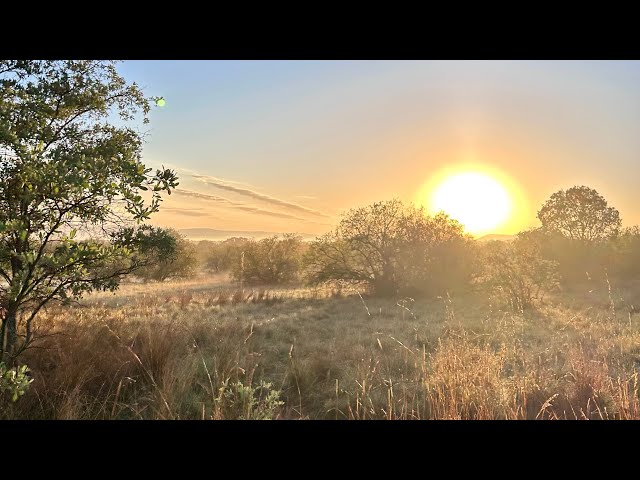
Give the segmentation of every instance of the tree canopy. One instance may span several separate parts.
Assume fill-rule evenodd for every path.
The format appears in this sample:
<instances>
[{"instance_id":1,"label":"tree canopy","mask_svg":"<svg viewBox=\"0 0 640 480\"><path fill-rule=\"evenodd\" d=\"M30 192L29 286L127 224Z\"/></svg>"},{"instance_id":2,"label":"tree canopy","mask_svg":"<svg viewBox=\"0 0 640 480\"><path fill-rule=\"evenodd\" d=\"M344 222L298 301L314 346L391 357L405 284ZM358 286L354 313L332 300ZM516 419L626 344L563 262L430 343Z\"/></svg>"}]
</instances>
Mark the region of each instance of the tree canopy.
<instances>
[{"instance_id":1,"label":"tree canopy","mask_svg":"<svg viewBox=\"0 0 640 480\"><path fill-rule=\"evenodd\" d=\"M553 194L543 205L537 216L545 230L558 232L570 239L590 242L605 239L617 235L621 226L621 220L618 211L613 207L608 206L607 201L595 190L585 186L575 186L567 190L561 190Z\"/></svg>"},{"instance_id":2,"label":"tree canopy","mask_svg":"<svg viewBox=\"0 0 640 480\"><path fill-rule=\"evenodd\" d=\"M129 84L118 74L114 61L0 61L0 272L1 353L14 356L32 340L32 322L38 311L50 301L78 298L84 293L97 289L117 289L121 277L145 263L143 252L152 249L170 251L171 245L165 232L141 224L159 209L162 192L169 193L178 184L175 172L163 168L154 170L146 167L141 160L143 134L127 124L141 118L146 125L153 98L146 98L135 83ZM17 332L21 320L25 333ZM18 337L24 339L18 347Z\"/></svg>"},{"instance_id":3,"label":"tree canopy","mask_svg":"<svg viewBox=\"0 0 640 480\"><path fill-rule=\"evenodd\" d=\"M426 215L423 209L404 205L401 201L394 199L351 210L345 214L335 231L325 234L314 241L305 259L311 282L316 283L333 280L357 281L366 282L377 295L395 295L406 287L430 284L434 274L440 270L456 271L454 264L460 265L464 260L462 254L455 258L450 249L462 246L469 240L460 224L443 213L433 216Z\"/></svg>"},{"instance_id":4,"label":"tree canopy","mask_svg":"<svg viewBox=\"0 0 640 480\"><path fill-rule=\"evenodd\" d=\"M147 281L150 280L161 282L171 278L183 278L194 274L197 261L195 245L176 230L174 229L166 229L165 233L170 238L169 242L173 245L172 251L168 253L154 249L147 254L148 265L136 270L135 275Z\"/></svg>"}]
</instances>

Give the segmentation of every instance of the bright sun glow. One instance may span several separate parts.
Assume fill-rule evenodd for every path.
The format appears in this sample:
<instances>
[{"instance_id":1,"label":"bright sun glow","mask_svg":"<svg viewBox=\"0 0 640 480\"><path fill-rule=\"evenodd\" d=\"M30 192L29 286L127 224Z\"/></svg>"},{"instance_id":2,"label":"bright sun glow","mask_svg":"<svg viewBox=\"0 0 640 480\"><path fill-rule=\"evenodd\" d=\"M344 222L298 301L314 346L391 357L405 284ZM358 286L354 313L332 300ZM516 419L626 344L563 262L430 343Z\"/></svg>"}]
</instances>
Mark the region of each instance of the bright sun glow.
<instances>
[{"instance_id":1,"label":"bright sun glow","mask_svg":"<svg viewBox=\"0 0 640 480\"><path fill-rule=\"evenodd\" d=\"M512 210L512 200L507 190L500 182L488 175L476 172L467 172L447 176L433 189L430 200L430 210L434 212L443 211L464 225L466 231L476 235L494 232L508 221Z\"/></svg>"}]
</instances>

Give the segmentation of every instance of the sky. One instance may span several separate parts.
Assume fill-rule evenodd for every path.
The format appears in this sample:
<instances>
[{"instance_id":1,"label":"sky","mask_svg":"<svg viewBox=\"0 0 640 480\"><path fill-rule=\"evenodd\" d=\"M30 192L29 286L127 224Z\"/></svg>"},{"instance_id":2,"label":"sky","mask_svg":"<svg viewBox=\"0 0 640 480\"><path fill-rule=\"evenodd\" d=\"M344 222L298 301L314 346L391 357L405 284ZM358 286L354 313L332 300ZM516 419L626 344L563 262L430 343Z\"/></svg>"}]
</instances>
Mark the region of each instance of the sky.
<instances>
[{"instance_id":1,"label":"sky","mask_svg":"<svg viewBox=\"0 0 640 480\"><path fill-rule=\"evenodd\" d=\"M640 61L125 61L117 67L126 80L138 83L148 95L163 96L167 104L152 110L143 153L144 164L174 168L180 177L180 188L165 200L152 222L160 226L321 234L333 228L347 209L393 198L426 205L429 192L447 175L472 169L488 172L506 186L515 204L510 219L489 233L511 234L539 224L535 214L554 191L582 184L594 188L619 210L624 225L640 224L640 195L637 184L640 177Z\"/></svg>"}]
</instances>

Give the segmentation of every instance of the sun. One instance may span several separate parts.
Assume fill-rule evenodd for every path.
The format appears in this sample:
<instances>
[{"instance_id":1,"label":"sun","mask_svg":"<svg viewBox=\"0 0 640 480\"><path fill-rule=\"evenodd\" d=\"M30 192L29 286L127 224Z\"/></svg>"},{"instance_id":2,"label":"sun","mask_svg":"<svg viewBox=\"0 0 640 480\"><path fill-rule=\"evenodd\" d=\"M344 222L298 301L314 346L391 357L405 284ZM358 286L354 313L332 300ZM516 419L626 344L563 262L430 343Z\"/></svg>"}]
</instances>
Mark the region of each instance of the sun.
<instances>
[{"instance_id":1,"label":"sun","mask_svg":"<svg viewBox=\"0 0 640 480\"><path fill-rule=\"evenodd\" d=\"M464 225L466 231L475 235L495 233L508 222L513 212L514 202L507 187L493 176L489 174L476 171L468 171L460 173L447 174L432 188L427 203L432 213L443 211Z\"/></svg>"}]
</instances>

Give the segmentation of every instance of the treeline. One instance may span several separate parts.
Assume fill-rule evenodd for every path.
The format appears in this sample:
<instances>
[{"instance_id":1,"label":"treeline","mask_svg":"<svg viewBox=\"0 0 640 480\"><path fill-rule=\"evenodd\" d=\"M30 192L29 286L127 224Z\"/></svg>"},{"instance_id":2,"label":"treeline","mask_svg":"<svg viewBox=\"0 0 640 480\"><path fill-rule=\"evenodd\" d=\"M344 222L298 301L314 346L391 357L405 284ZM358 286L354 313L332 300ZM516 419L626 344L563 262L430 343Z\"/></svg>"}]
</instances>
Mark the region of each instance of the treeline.
<instances>
[{"instance_id":1,"label":"treeline","mask_svg":"<svg viewBox=\"0 0 640 480\"><path fill-rule=\"evenodd\" d=\"M640 230L639 226L622 228L619 214L594 190L587 187L575 187L552 195L538 213L541 227L521 232L511 241L476 241L464 231L464 226L445 214L429 215L423 209L394 200L381 202L348 211L333 231L307 243L293 233L261 239L232 238L217 242L209 241L191 242L179 237L176 254L165 262L148 268L145 278L159 280L167 278L193 275L197 268L209 273L229 273L232 279L243 285L309 285L330 284L356 287L358 291L380 296L435 296L480 286L501 294L515 309L526 309L548 292L589 281L592 277L625 280L640 278Z\"/></svg>"}]
</instances>

